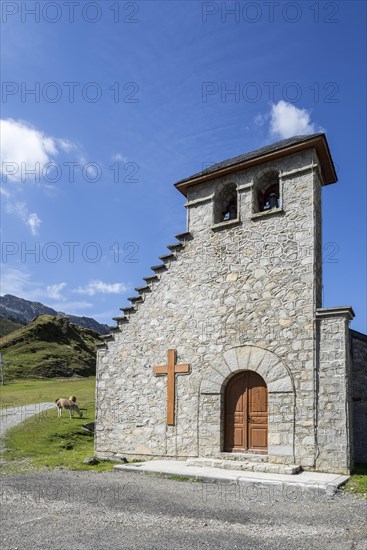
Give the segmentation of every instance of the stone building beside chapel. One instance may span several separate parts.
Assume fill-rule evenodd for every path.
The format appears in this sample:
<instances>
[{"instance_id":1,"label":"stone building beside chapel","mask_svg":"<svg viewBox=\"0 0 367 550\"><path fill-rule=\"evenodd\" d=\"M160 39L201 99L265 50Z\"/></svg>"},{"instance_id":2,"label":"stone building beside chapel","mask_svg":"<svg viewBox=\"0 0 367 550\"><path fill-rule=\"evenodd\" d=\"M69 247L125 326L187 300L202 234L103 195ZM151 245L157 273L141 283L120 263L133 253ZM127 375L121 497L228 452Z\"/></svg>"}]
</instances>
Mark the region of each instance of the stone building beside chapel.
<instances>
[{"instance_id":1,"label":"stone building beside chapel","mask_svg":"<svg viewBox=\"0 0 367 550\"><path fill-rule=\"evenodd\" d=\"M338 181L325 134L315 134L291 138L223 162L176 183L176 187L187 199L187 232L176 236L177 242L168 246L169 252L163 256L134 296L98 349L97 368L96 456L189 459L193 463L205 459L207 464L219 465L230 457L250 464L254 469L259 464L300 467L328 472L348 473L354 461L367 462L367 337L349 329L354 314L351 306L324 308L322 302L321 187Z\"/></svg>"}]
</instances>

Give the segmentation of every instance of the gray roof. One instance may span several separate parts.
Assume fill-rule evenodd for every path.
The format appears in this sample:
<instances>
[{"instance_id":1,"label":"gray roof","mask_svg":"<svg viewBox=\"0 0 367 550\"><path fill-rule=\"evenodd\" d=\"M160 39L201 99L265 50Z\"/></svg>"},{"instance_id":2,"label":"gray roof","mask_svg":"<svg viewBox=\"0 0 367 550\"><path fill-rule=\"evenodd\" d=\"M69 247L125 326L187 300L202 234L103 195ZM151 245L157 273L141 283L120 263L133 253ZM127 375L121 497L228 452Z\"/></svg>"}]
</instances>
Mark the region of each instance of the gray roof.
<instances>
[{"instance_id":1,"label":"gray roof","mask_svg":"<svg viewBox=\"0 0 367 550\"><path fill-rule=\"evenodd\" d=\"M175 185L179 184L197 177L212 173L224 168L232 166L264 155L270 153L301 143L306 142L320 136L324 136L324 133L315 133L315 134L295 136L260 148L250 152L222 161L211 166L200 172L194 174L188 177L178 181Z\"/></svg>"}]
</instances>

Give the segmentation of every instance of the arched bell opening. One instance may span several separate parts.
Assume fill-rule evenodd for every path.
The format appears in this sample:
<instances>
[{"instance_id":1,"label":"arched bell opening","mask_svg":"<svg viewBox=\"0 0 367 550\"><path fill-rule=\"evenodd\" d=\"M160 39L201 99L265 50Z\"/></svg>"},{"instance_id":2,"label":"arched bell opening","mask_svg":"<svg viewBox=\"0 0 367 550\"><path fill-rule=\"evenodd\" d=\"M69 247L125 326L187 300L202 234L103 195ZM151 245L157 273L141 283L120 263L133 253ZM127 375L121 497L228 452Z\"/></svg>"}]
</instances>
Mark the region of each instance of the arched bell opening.
<instances>
[{"instance_id":1,"label":"arched bell opening","mask_svg":"<svg viewBox=\"0 0 367 550\"><path fill-rule=\"evenodd\" d=\"M216 194L214 202L214 222L215 224L228 221L233 220L238 218L238 210L237 187L235 183L228 183L219 191Z\"/></svg>"},{"instance_id":2,"label":"arched bell opening","mask_svg":"<svg viewBox=\"0 0 367 550\"><path fill-rule=\"evenodd\" d=\"M254 189L255 194L253 207L254 213L259 212L267 211L281 207L281 195L280 180L278 172L275 170L270 170L256 178Z\"/></svg>"}]
</instances>

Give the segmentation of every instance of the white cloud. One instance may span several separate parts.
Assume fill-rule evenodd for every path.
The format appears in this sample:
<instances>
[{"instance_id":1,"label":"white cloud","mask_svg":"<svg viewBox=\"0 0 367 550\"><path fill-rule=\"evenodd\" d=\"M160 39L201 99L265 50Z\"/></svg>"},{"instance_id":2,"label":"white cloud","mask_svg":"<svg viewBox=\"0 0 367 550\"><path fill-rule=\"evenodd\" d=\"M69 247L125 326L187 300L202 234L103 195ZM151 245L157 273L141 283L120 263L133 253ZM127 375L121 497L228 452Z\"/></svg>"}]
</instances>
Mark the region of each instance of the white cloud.
<instances>
[{"instance_id":1,"label":"white cloud","mask_svg":"<svg viewBox=\"0 0 367 550\"><path fill-rule=\"evenodd\" d=\"M6 208L7 213L14 214L26 225L30 228L32 235L37 235L40 225L42 222L37 213L29 213L28 209L25 202L17 202L13 203L8 201Z\"/></svg>"},{"instance_id":2,"label":"white cloud","mask_svg":"<svg viewBox=\"0 0 367 550\"><path fill-rule=\"evenodd\" d=\"M48 297L50 297L48 290L57 285L46 286L39 282L35 281L30 272L26 268L22 269L11 267L5 262L1 264L1 294L11 294L32 301L39 301ZM9 261L12 256L11 251L9 251L9 256L4 255L5 261Z\"/></svg>"},{"instance_id":3,"label":"white cloud","mask_svg":"<svg viewBox=\"0 0 367 550\"><path fill-rule=\"evenodd\" d=\"M120 153L117 153L113 155L112 160L125 162L125 164L128 160L128 158L124 156Z\"/></svg>"},{"instance_id":4,"label":"white cloud","mask_svg":"<svg viewBox=\"0 0 367 550\"><path fill-rule=\"evenodd\" d=\"M8 267L6 264L1 264L1 270L2 274L1 279L1 295L10 294L23 297L27 299L31 299L34 298L34 288L35 284L31 281L31 276L29 272L15 268ZM5 260L9 259L4 255Z\"/></svg>"},{"instance_id":5,"label":"white cloud","mask_svg":"<svg viewBox=\"0 0 367 550\"><path fill-rule=\"evenodd\" d=\"M314 133L323 130L312 123L311 124L310 113L305 109L299 109L292 104L281 100L276 104L272 105L271 111L270 130L271 134L285 139L297 135L302 135Z\"/></svg>"},{"instance_id":6,"label":"white cloud","mask_svg":"<svg viewBox=\"0 0 367 550\"><path fill-rule=\"evenodd\" d=\"M1 144L1 157L2 159L1 170L4 174L8 174L9 180L20 180L21 176L21 167L27 170L34 170L37 163L42 167L53 157L58 153L54 138L47 136L42 132L37 130L25 122L10 119L0 120ZM9 169L10 164L14 164L14 174L11 175Z\"/></svg>"},{"instance_id":7,"label":"white cloud","mask_svg":"<svg viewBox=\"0 0 367 550\"><path fill-rule=\"evenodd\" d=\"M57 139L56 141L59 146L67 153L73 151L78 150L78 147L74 143L69 140L65 139Z\"/></svg>"},{"instance_id":8,"label":"white cloud","mask_svg":"<svg viewBox=\"0 0 367 550\"><path fill-rule=\"evenodd\" d=\"M37 213L30 213L28 217L26 222L29 227L30 227L32 235L37 235L39 227L42 222Z\"/></svg>"},{"instance_id":9,"label":"white cloud","mask_svg":"<svg viewBox=\"0 0 367 550\"><path fill-rule=\"evenodd\" d=\"M3 183L10 182L14 183L29 181L40 182L45 165L50 162L62 151L66 153L71 152L79 158L81 154L79 146L67 139L54 138L46 135L26 122L9 118L0 120L0 150L1 160L0 171ZM25 202L16 202L13 195L21 191L21 187L16 186L9 190L3 185L0 192L6 201L6 212L17 216L30 230L33 235L37 235L42 221L36 212L29 212ZM55 188L44 181L44 189L49 193Z\"/></svg>"},{"instance_id":10,"label":"white cloud","mask_svg":"<svg viewBox=\"0 0 367 550\"><path fill-rule=\"evenodd\" d=\"M64 298L62 294L61 295L61 290L66 287L66 283L62 283L51 285L46 286L47 295L50 299L59 300L63 300Z\"/></svg>"},{"instance_id":11,"label":"white cloud","mask_svg":"<svg viewBox=\"0 0 367 550\"><path fill-rule=\"evenodd\" d=\"M66 153L75 152L77 156L81 155L79 146L67 139L63 138L56 138L45 135L42 131L38 130L25 121L19 120L9 119L0 119L0 128L1 140L0 144L1 162L0 170L3 174L3 179L17 182L31 179L34 181L39 181L42 174L43 168L48 162L53 161L58 154L60 149ZM27 174L27 172L36 171L36 174Z\"/></svg>"},{"instance_id":12,"label":"white cloud","mask_svg":"<svg viewBox=\"0 0 367 550\"><path fill-rule=\"evenodd\" d=\"M66 283L61 283L47 286L38 281L35 281L31 274L28 270L11 267L4 263L1 266L1 286L0 291L1 295L10 294L32 301L39 301L50 307L58 311L63 311L70 314L83 314L83 310L92 308L93 304L86 301L66 301L62 295L61 290L66 287ZM50 302L50 300L60 300L57 302Z\"/></svg>"},{"instance_id":13,"label":"white cloud","mask_svg":"<svg viewBox=\"0 0 367 550\"><path fill-rule=\"evenodd\" d=\"M99 280L91 280L87 285L83 287L79 287L73 290L73 292L81 294L85 294L91 296L92 296L98 293L109 294L118 294L126 291L129 288L123 283L106 283Z\"/></svg>"},{"instance_id":14,"label":"white cloud","mask_svg":"<svg viewBox=\"0 0 367 550\"><path fill-rule=\"evenodd\" d=\"M4 196L6 198L10 198L11 196L10 192L7 190L2 186L0 186L0 194Z\"/></svg>"},{"instance_id":15,"label":"white cloud","mask_svg":"<svg viewBox=\"0 0 367 550\"><path fill-rule=\"evenodd\" d=\"M264 115L260 113L259 113L255 116L254 121L255 125L261 127L265 124L265 122L268 117L268 115Z\"/></svg>"}]
</instances>

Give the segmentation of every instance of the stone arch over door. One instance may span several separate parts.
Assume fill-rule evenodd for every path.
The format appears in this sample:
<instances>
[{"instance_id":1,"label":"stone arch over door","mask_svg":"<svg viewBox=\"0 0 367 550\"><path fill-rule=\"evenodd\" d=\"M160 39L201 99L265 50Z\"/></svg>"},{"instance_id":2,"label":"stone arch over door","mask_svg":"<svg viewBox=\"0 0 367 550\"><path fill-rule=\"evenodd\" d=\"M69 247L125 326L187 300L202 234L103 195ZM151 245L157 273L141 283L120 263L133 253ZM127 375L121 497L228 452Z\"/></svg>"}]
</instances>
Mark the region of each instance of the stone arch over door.
<instances>
[{"instance_id":1,"label":"stone arch over door","mask_svg":"<svg viewBox=\"0 0 367 550\"><path fill-rule=\"evenodd\" d=\"M256 346L245 345L231 348L219 354L207 365L203 375L200 387L199 436L199 455L204 456L217 456L224 448L224 393L227 382L236 373L247 370L256 372L263 378L267 386L268 394L268 452L269 460L274 462L293 463L295 451L295 391L292 377L290 372L278 355L266 349Z\"/></svg>"}]
</instances>

